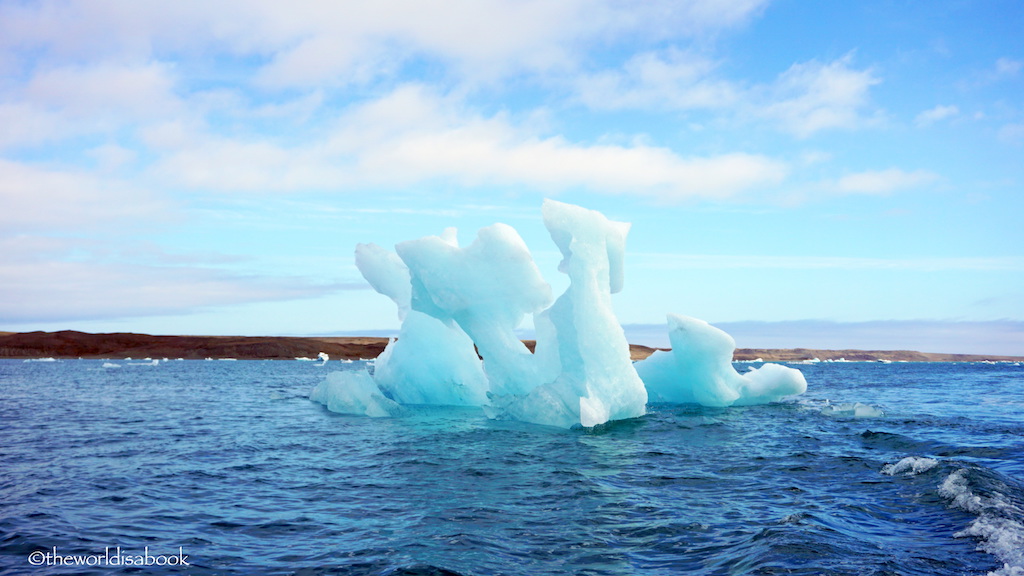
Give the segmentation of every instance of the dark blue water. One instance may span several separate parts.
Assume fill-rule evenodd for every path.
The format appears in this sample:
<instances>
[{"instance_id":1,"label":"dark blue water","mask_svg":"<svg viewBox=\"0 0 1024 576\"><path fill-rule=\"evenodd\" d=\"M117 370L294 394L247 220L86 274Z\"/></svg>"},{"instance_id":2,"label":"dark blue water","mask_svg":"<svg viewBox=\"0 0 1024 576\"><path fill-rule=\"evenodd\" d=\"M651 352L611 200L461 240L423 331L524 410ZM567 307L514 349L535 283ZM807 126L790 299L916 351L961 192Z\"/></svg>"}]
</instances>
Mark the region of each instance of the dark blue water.
<instances>
[{"instance_id":1,"label":"dark blue water","mask_svg":"<svg viewBox=\"0 0 1024 576\"><path fill-rule=\"evenodd\" d=\"M186 361L103 369L101 361L0 362L0 572L14 574L452 574L475 575L881 574L885 575L1024 574L1024 367L1004 364L827 364L803 366L810 390L797 401L759 407L712 409L689 405L653 405L645 417L587 431L554 429L487 419L475 409L423 408L401 418L373 419L332 414L306 397L327 371L353 365L300 362ZM85 557L117 550L124 555L187 556L188 567L34 566L44 552ZM856 401L865 404L869 417L853 417Z\"/></svg>"}]
</instances>

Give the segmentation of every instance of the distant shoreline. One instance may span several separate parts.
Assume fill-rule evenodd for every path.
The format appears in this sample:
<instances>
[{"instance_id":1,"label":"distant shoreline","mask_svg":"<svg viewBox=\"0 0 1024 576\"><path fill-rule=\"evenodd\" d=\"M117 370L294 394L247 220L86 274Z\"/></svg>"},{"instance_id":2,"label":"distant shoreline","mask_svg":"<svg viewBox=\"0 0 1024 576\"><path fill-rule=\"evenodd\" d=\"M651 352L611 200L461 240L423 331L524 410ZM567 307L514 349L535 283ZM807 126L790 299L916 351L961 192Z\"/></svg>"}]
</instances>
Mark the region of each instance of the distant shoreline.
<instances>
[{"instance_id":1,"label":"distant shoreline","mask_svg":"<svg viewBox=\"0 0 1024 576\"><path fill-rule=\"evenodd\" d=\"M73 358L99 359L120 358L183 358L187 359L230 358L245 360L316 358L322 352L335 360L345 359L352 360L376 358L389 341L383 337L324 337L228 336L164 336L129 333L94 334L75 331L43 332L20 333L0 332L0 359ZM938 362L1024 361L1022 356L928 353L903 350L830 350L795 348L791 349L737 349L734 354L734 361L800 362L816 359L823 361ZM657 349L641 345L630 345L633 360L644 359ZM523 341L532 349L533 341Z\"/></svg>"}]
</instances>

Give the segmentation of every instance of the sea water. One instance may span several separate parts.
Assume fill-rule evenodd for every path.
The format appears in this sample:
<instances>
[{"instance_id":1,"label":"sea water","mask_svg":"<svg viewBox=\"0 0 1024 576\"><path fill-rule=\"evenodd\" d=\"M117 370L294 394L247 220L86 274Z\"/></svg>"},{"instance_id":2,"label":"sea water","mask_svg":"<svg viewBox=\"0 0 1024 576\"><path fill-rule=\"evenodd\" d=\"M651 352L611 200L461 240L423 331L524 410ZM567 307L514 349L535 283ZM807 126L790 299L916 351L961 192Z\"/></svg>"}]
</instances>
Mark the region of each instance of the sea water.
<instances>
[{"instance_id":1,"label":"sea water","mask_svg":"<svg viewBox=\"0 0 1024 576\"><path fill-rule=\"evenodd\" d=\"M1010 364L909 364L827 363L800 366L810 386L799 399L761 406L720 408L655 403L643 417L588 429L566 430L486 418L477 408L414 407L398 418L340 416L307 399L310 391L329 371L361 368L361 364L272 361L176 361L142 364L123 360L0 361L0 572L14 574L462 574L466 575L891 574L1024 574L1024 367ZM111 557L162 558L145 567L113 565Z\"/></svg>"}]
</instances>

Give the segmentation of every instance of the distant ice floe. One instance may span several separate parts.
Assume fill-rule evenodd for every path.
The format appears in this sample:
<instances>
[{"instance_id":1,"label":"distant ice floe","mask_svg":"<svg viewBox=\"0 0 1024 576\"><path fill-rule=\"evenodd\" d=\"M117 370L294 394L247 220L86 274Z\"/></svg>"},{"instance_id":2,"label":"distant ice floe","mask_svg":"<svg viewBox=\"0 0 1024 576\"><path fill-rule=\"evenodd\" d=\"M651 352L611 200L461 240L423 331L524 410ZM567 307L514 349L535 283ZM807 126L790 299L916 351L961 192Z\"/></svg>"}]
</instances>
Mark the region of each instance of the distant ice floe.
<instances>
[{"instance_id":1,"label":"distant ice floe","mask_svg":"<svg viewBox=\"0 0 1024 576\"><path fill-rule=\"evenodd\" d=\"M22 362L41 362L45 363L54 362L58 362L57 358L48 357L43 358L36 358L26 359Z\"/></svg>"},{"instance_id":2,"label":"distant ice floe","mask_svg":"<svg viewBox=\"0 0 1024 576\"><path fill-rule=\"evenodd\" d=\"M102 367L106 369L120 368L121 366L120 364L109 362L103 362Z\"/></svg>"}]
</instances>

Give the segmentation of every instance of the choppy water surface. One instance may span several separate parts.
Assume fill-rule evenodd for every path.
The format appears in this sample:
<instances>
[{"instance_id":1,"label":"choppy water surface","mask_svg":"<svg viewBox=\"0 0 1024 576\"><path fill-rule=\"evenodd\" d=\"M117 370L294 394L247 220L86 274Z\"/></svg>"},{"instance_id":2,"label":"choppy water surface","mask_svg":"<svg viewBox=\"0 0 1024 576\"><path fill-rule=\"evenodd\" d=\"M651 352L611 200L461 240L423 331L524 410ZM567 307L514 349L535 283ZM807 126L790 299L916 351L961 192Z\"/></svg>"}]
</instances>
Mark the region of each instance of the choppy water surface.
<instances>
[{"instance_id":1,"label":"choppy water surface","mask_svg":"<svg viewBox=\"0 0 1024 576\"><path fill-rule=\"evenodd\" d=\"M633 574L1024 574L1024 367L1004 364L825 364L804 366L809 392L793 402L746 408L711 409L688 405L653 405L648 416L588 431L566 431L488 419L474 409L423 408L401 418L379 419L339 416L308 400L308 393L327 371L357 366L338 363L185 361L103 368L103 361L0 362L0 571L13 574L462 574L466 575ZM123 554L187 555L188 568L31 566L30 555L55 548L60 555L94 555L119 546Z\"/></svg>"}]
</instances>

